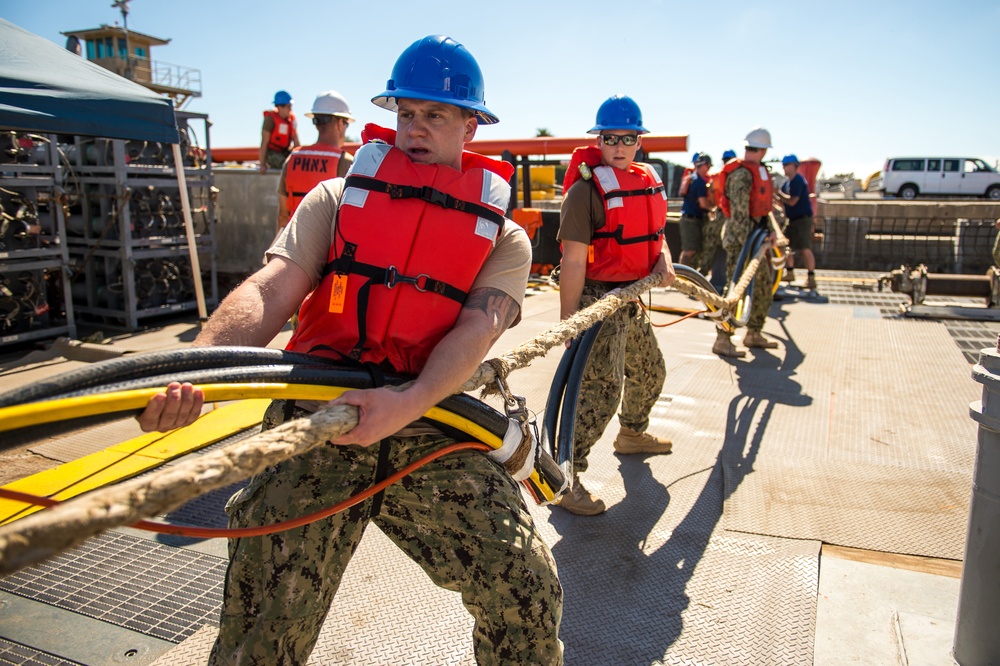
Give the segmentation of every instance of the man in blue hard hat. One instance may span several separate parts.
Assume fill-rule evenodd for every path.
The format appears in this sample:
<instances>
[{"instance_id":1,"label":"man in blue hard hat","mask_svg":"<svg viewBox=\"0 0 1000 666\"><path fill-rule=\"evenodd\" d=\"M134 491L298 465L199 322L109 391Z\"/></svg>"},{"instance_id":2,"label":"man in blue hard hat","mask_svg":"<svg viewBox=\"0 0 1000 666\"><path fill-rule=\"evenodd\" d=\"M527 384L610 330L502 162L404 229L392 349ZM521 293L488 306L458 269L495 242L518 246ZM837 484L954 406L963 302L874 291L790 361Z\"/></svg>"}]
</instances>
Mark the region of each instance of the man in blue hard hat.
<instances>
[{"instance_id":1,"label":"man in blue hard hat","mask_svg":"<svg viewBox=\"0 0 1000 666\"><path fill-rule=\"evenodd\" d=\"M422 416L470 378L500 335L518 320L530 268L531 246L524 229L504 217L510 194L511 165L464 150L480 125L499 122L485 104L482 71L466 48L448 37L430 36L413 43L397 59L386 87L371 102L396 114L396 130L367 125L348 177L325 180L311 190L267 253L269 263L226 297L196 340L195 345L267 345L299 306L300 323L286 348L368 370L375 386L390 372L416 377L406 385L347 391L333 402L358 407L358 423L351 431L256 475L228 504L232 528L268 524L308 515L340 502L456 441ZM231 541L219 632L210 664L306 664L342 576L367 526L373 522L440 586L461 593L464 605L475 618L472 645L478 664L562 664L562 645L558 637L563 597L553 558L532 520L515 479L525 477L525 466L508 470L511 460L464 449L429 461L405 478L346 511L288 531ZM203 398L195 387L175 383L153 399L139 420L144 430L167 430L196 420ZM318 408L317 403L274 401L264 418L265 428ZM515 446L530 462L532 441L515 429Z\"/></svg>"},{"instance_id":2,"label":"man in blue hard hat","mask_svg":"<svg viewBox=\"0 0 1000 666\"><path fill-rule=\"evenodd\" d=\"M575 149L564 182L558 237L564 247L559 276L561 319L565 319L603 297L608 291L657 273L663 276L662 286L670 284L675 276L671 256L663 237L667 208L666 194L659 175L650 165L634 161L645 132L638 105L629 96L615 95L599 106L596 125L587 132L598 135L594 145ZM574 479L570 490L556 505L576 515L594 516L606 510L606 504L584 487L578 476L586 470L589 452L604 432L621 399L620 430L613 445L618 454L670 453L672 441L648 432L650 413L660 394L666 375L664 360L645 310L631 302L606 319L587 362L576 408L573 448Z\"/></svg>"},{"instance_id":3,"label":"man in blue hard hat","mask_svg":"<svg viewBox=\"0 0 1000 666\"><path fill-rule=\"evenodd\" d=\"M273 102L274 108L270 110L265 110L262 128L262 135L259 153L259 167L260 173L265 173L270 169L281 169L292 149L300 145L297 133L297 122L292 111L293 99L287 91L280 90L275 93Z\"/></svg>"},{"instance_id":4,"label":"man in blue hard hat","mask_svg":"<svg viewBox=\"0 0 1000 666\"><path fill-rule=\"evenodd\" d=\"M805 286L806 290L815 290L817 286L815 275L815 257L811 247L814 219L808 184L799 171L799 160L794 153L782 157L782 166L787 179L775 193L777 199L782 204L787 222L785 231L792 253L787 257L788 279L791 283L794 279L792 272L796 257L801 256L803 265L807 271L807 280Z\"/></svg>"}]
</instances>

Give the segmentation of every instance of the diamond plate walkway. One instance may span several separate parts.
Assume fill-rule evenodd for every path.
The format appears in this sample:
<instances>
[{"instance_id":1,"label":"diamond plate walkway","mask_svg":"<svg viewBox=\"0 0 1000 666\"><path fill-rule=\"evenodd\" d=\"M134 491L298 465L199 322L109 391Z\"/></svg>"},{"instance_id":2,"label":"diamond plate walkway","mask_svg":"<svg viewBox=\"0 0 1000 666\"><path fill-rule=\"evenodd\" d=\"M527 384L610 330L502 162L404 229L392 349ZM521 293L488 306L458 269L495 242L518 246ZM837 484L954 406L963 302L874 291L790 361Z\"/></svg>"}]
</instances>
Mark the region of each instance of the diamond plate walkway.
<instances>
[{"instance_id":1,"label":"diamond plate walkway","mask_svg":"<svg viewBox=\"0 0 1000 666\"><path fill-rule=\"evenodd\" d=\"M556 558L566 595L561 633L567 665L695 664L714 665L838 663L816 657L817 624L821 543L955 559L962 557L976 428L967 415L968 404L980 396L968 373L967 347L996 341L995 328L963 326L959 334L940 322L903 320L892 309L901 296L852 290L848 275L838 282L831 273L819 299L790 298L775 304L764 331L781 346L729 362L709 353L714 334L711 323L696 319L656 330L668 364L667 383L652 416L651 431L673 438L675 452L667 456L618 456L610 445L618 429L615 420L593 451L585 482L609 504L606 514L586 519L553 508L532 506L533 515ZM158 542L130 531L102 536L55 561L0 579L0 663L118 663L203 664L211 643L225 560L222 542ZM367 534L346 575L310 664L472 664L471 623L456 594L437 589L374 526ZM120 652L94 659L18 624L7 609L54 617L71 633L83 620L134 636L134 655L123 663ZM553 324L558 315L558 292L539 290L526 300L522 324L502 337L494 350L503 351ZM559 349L511 376L510 385L541 416ZM217 523L226 493L215 493L171 517L181 522ZM690 309L698 304L674 292L655 296L655 302ZM920 627L924 617L901 615L910 626ZM656 323L672 317L653 313Z\"/></svg>"}]
</instances>

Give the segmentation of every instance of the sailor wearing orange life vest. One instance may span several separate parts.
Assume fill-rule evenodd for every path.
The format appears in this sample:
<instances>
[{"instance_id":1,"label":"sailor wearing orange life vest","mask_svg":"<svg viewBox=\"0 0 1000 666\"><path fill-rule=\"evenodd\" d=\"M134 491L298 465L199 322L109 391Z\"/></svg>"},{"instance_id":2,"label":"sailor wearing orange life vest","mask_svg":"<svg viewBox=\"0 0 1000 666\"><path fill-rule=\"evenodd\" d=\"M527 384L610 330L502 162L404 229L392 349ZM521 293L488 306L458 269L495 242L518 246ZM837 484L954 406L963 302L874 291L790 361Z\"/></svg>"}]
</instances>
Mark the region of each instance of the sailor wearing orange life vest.
<instances>
[{"instance_id":1,"label":"sailor wearing orange life vest","mask_svg":"<svg viewBox=\"0 0 1000 666\"><path fill-rule=\"evenodd\" d=\"M334 89L318 94L310 112L305 114L317 129L319 136L315 145L296 147L285 161L278 185L279 202L278 227L279 231L285 226L306 194L321 181L346 175L353 161L353 155L342 150L349 124L355 120L344 97Z\"/></svg>"},{"instance_id":2,"label":"sailor wearing orange life vest","mask_svg":"<svg viewBox=\"0 0 1000 666\"><path fill-rule=\"evenodd\" d=\"M740 252L750 232L757 226L766 225L773 203L773 180L762 160L771 143L770 133L765 128L754 128L745 137L745 153L743 159L734 159L724 165L716 182L715 194L717 202L726 219L723 231L723 246L727 254L727 282L731 284L741 276L733 276ZM775 349L778 344L765 338L761 332L773 298L771 288L772 281L770 263L762 260L755 276L751 310L743 343L749 347ZM727 357L744 357L746 352L732 344L731 333L717 327L717 339L713 346L713 353Z\"/></svg>"},{"instance_id":3,"label":"sailor wearing orange life vest","mask_svg":"<svg viewBox=\"0 0 1000 666\"><path fill-rule=\"evenodd\" d=\"M266 173L269 168L280 169L285 159L293 148L300 144L297 132L297 125L295 117L291 112L293 101L290 94L286 91L281 90L275 93L273 102L274 109L263 111L264 118L262 128L262 135L259 153L259 167L260 173Z\"/></svg>"},{"instance_id":4,"label":"sailor wearing orange life vest","mask_svg":"<svg viewBox=\"0 0 1000 666\"><path fill-rule=\"evenodd\" d=\"M483 77L477 62L464 46L445 36L429 36L411 44L397 60L385 90L371 99L374 104L395 113L396 131L369 125L348 177L325 180L310 191L268 252L268 263L228 295L198 335L195 345L267 345L302 302L300 322L288 348L365 365L376 382L384 369L418 373L405 387L349 390L332 403L358 407L358 423L351 431L265 471L231 500L233 525L263 524L308 514L341 501L455 440L421 417L470 378L502 333L518 319L530 269L531 247L526 232L505 217L512 165L463 150L481 125L499 122L485 105ZM231 542L219 631L209 664L306 664L343 575L368 524L375 523L440 586L460 593L476 624L470 642L478 663L561 665L562 590L551 553L534 523L517 483L498 461L477 451L460 451L431 461L357 506L301 528ZM192 423L202 407L199 389L175 383L153 399L138 421L144 430L164 430ZM289 418L305 407L297 404L285 413Z\"/></svg>"},{"instance_id":5,"label":"sailor wearing orange life vest","mask_svg":"<svg viewBox=\"0 0 1000 666\"><path fill-rule=\"evenodd\" d=\"M634 161L646 132L638 105L629 96L617 95L606 100L598 109L596 125L587 133L599 135L594 145L576 148L566 175L558 236L563 249L560 271L561 319L565 319L604 296L610 290L657 273L663 275L662 285L669 285L675 277L671 256L663 237L667 208L666 193L658 173L647 164ZM650 411L660 394L665 377L665 363L645 312L633 302L618 310L605 321L586 366L577 406L573 447L574 480L570 492L564 495L557 506L578 515L597 515L606 509L605 503L585 489L577 475L587 469L587 455L609 423L621 397L620 430L614 445L619 453L670 453L671 441L647 432Z\"/></svg>"}]
</instances>

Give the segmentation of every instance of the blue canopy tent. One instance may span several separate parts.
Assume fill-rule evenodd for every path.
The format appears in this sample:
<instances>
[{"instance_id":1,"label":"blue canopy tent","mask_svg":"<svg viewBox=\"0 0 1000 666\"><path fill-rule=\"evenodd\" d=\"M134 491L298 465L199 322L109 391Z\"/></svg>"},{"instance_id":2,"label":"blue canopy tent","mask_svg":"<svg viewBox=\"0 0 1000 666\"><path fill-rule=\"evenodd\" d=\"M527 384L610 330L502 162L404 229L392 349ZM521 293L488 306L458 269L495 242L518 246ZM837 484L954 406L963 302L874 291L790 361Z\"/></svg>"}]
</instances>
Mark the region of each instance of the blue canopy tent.
<instances>
[{"instance_id":1,"label":"blue canopy tent","mask_svg":"<svg viewBox=\"0 0 1000 666\"><path fill-rule=\"evenodd\" d=\"M0 128L31 132L70 134L175 143L179 140L172 101L138 84L121 77L5 20L0 18Z\"/></svg>"},{"instance_id":2,"label":"blue canopy tent","mask_svg":"<svg viewBox=\"0 0 1000 666\"><path fill-rule=\"evenodd\" d=\"M173 144L174 164L183 165L173 104L171 100L95 64L5 20L0 18L0 129L30 132L92 136ZM205 320L207 315L197 249L183 167L176 169L200 319Z\"/></svg>"}]
</instances>

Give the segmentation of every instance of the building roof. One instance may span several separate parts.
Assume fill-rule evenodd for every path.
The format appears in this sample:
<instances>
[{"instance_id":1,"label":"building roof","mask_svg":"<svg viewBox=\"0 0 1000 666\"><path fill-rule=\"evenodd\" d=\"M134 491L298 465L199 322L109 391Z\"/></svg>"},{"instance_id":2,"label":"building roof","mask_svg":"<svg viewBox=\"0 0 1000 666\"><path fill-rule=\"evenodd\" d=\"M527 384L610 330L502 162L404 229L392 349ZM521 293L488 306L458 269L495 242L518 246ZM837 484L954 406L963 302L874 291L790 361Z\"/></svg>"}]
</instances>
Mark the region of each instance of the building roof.
<instances>
[{"instance_id":1,"label":"building roof","mask_svg":"<svg viewBox=\"0 0 1000 666\"><path fill-rule=\"evenodd\" d=\"M87 39L106 36L109 34L119 34L123 36L125 32L123 27L115 25L111 26L103 23L100 27L87 29L65 31L61 33L65 36L75 36L82 39ZM150 45L165 45L169 43L171 39L164 39L149 35L130 29L128 32L130 38L137 38L148 41Z\"/></svg>"}]
</instances>

